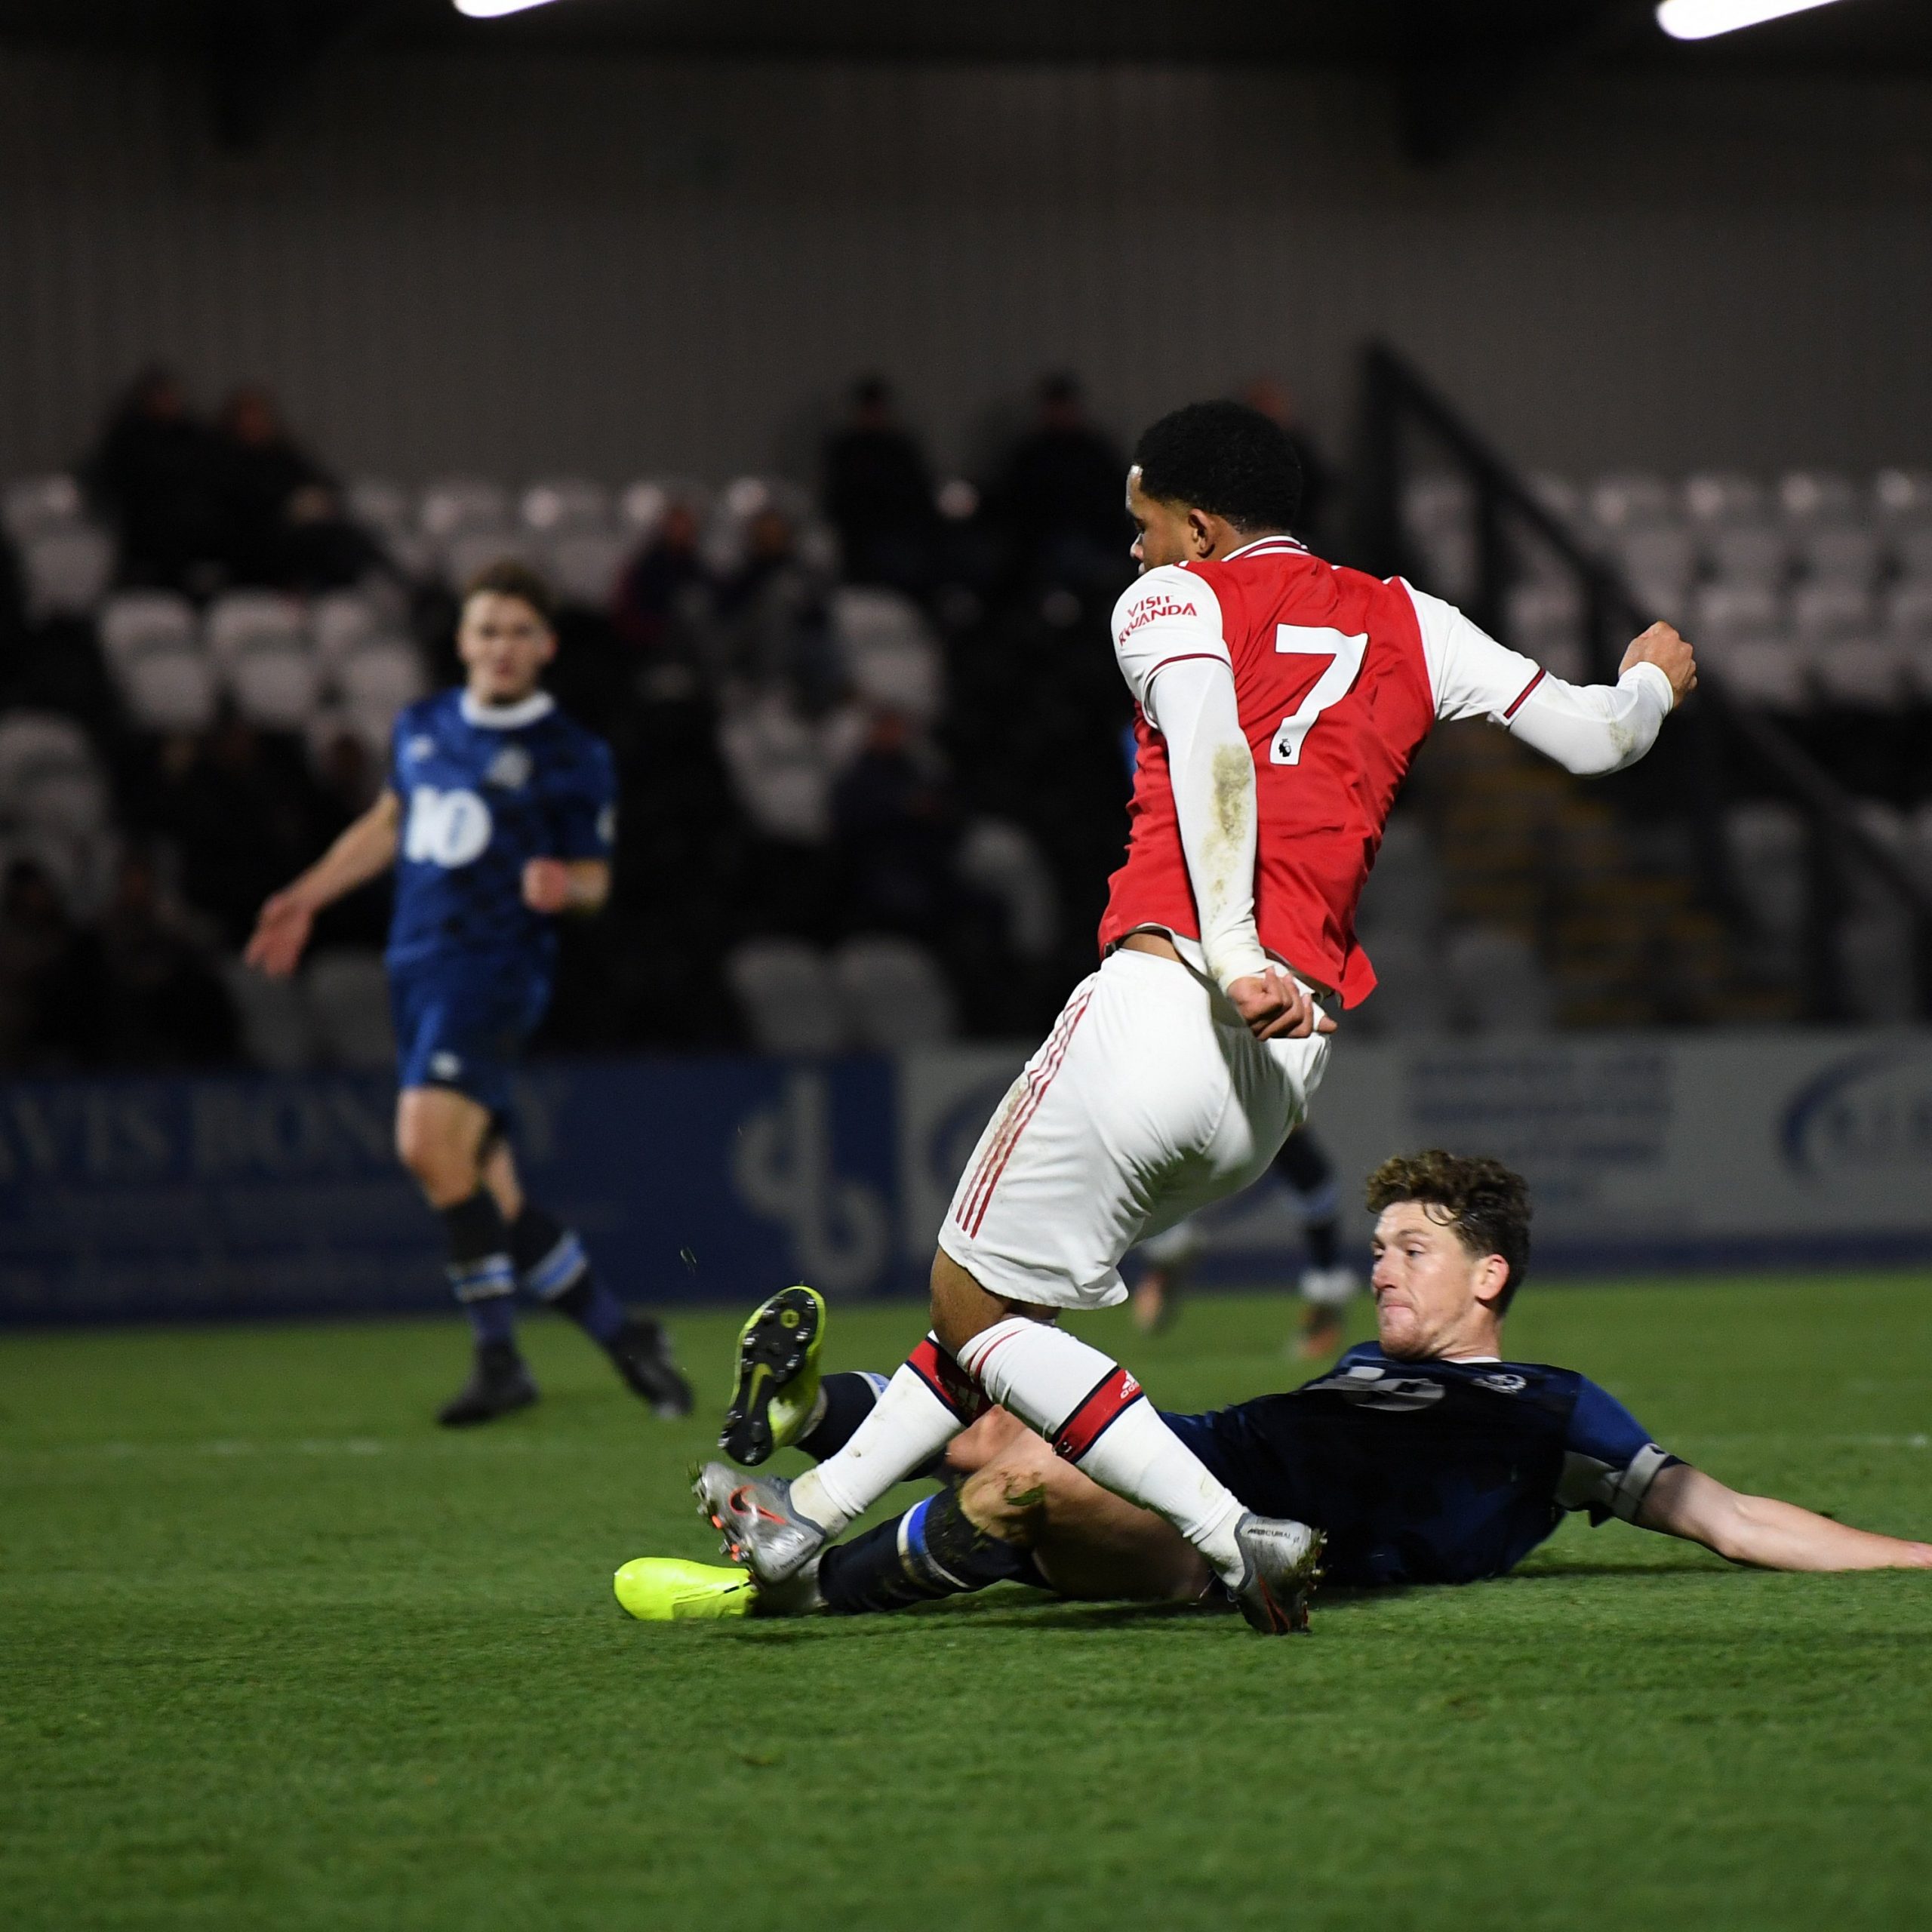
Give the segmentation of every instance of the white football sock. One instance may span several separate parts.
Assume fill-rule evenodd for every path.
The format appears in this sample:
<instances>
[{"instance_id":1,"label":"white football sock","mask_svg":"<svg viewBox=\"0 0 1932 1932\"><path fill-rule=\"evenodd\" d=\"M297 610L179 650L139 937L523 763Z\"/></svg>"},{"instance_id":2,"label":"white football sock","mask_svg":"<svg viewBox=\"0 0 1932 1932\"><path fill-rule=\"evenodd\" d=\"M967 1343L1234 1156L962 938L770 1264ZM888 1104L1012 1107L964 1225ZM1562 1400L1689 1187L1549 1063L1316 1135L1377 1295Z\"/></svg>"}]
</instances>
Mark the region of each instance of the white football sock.
<instances>
[{"instance_id":1,"label":"white football sock","mask_svg":"<svg viewBox=\"0 0 1932 1932\"><path fill-rule=\"evenodd\" d=\"M892 1487L937 1454L965 1426L965 1419L937 1394L918 1364L938 1351L931 1339L894 1374L872 1411L841 1449L794 1481L789 1492L792 1507L834 1537Z\"/></svg>"},{"instance_id":2,"label":"white football sock","mask_svg":"<svg viewBox=\"0 0 1932 1932\"><path fill-rule=\"evenodd\" d=\"M1244 1506L1169 1429L1142 1395L1138 1383L1109 1357L1057 1327L1023 1318L1009 1318L981 1332L960 1352L960 1364L977 1378L989 1398L1021 1417L1085 1472L1111 1491L1164 1517L1201 1552L1226 1582L1239 1582L1245 1563L1233 1536Z\"/></svg>"}]
</instances>

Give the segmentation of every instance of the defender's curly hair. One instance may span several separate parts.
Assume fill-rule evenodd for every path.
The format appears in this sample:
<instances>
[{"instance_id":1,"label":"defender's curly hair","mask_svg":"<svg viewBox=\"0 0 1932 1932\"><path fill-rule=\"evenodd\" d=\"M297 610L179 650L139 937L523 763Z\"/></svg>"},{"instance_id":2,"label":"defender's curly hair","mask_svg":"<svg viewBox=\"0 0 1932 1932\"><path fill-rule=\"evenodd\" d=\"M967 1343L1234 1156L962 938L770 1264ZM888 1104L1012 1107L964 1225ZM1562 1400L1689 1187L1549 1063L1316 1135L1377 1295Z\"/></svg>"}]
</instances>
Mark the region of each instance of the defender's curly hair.
<instances>
[{"instance_id":1,"label":"defender's curly hair","mask_svg":"<svg viewBox=\"0 0 1932 1932\"><path fill-rule=\"evenodd\" d=\"M1441 1211L1433 1217L1453 1229L1472 1258L1495 1254L1503 1259L1509 1270L1506 1285L1494 1307L1498 1315L1505 1313L1527 1275L1529 1263L1531 1206L1527 1185L1522 1177L1492 1157L1454 1155L1441 1149L1430 1149L1414 1155L1391 1157L1371 1174L1366 1187L1367 1205L1375 1214L1398 1202L1414 1201Z\"/></svg>"},{"instance_id":2,"label":"defender's curly hair","mask_svg":"<svg viewBox=\"0 0 1932 1932\"><path fill-rule=\"evenodd\" d=\"M1254 408L1233 401L1209 401L1189 405L1159 419L1143 432L1131 459L1140 472L1140 487L1149 497L1219 515L1242 532L1288 531L1299 514L1303 485L1300 463L1292 441L1281 426Z\"/></svg>"}]
</instances>

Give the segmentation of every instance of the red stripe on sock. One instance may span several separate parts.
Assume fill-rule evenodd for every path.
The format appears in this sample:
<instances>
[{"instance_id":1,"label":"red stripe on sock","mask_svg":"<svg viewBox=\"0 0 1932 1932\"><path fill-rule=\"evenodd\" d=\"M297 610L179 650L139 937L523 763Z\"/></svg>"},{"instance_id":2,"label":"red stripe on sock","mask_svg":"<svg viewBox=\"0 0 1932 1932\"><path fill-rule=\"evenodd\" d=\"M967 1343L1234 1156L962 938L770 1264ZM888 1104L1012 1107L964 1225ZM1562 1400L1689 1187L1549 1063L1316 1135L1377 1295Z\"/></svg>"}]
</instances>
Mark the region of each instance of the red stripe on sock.
<instances>
[{"instance_id":1,"label":"red stripe on sock","mask_svg":"<svg viewBox=\"0 0 1932 1932\"><path fill-rule=\"evenodd\" d=\"M980 1384L930 1336L917 1346L908 1359L908 1364L933 1392L962 1423L969 1424L986 1412L990 1404Z\"/></svg>"},{"instance_id":2,"label":"red stripe on sock","mask_svg":"<svg viewBox=\"0 0 1932 1932\"><path fill-rule=\"evenodd\" d=\"M1144 1392L1131 1374L1116 1366L1089 1392L1054 1435L1054 1447L1057 1455L1076 1463L1086 1455L1121 1414L1144 1398Z\"/></svg>"}]
</instances>

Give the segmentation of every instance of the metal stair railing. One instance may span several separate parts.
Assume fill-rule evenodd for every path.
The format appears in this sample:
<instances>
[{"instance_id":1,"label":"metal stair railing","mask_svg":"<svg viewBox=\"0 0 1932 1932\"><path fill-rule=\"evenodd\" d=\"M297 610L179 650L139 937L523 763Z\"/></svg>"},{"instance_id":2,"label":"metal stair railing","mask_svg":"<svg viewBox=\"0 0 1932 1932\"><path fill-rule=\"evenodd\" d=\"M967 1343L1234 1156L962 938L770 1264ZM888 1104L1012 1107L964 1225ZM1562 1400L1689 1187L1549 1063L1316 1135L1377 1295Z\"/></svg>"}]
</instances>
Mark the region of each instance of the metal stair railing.
<instances>
[{"instance_id":1,"label":"metal stair railing","mask_svg":"<svg viewBox=\"0 0 1932 1932\"><path fill-rule=\"evenodd\" d=\"M1618 568L1586 549L1575 533L1414 368L1387 345L1374 342L1364 350L1348 561L1381 575L1417 575L1415 549L1403 515L1409 444L1417 430L1472 491L1475 569L1467 614L1492 635L1506 635L1507 592L1518 573L1516 533L1527 533L1553 557L1580 589L1591 676L1612 682L1624 648L1650 621ZM1746 923L1724 834L1724 772L1740 752L1804 815L1809 838L1810 883L1804 973L1807 1017L1832 1020L1845 1016L1835 938L1849 865L1861 864L1909 915L1913 934L1915 1005L1920 1017L1932 1018L1932 893L1903 857L1860 819L1855 800L1774 718L1736 694L1721 675L1700 665L1697 690L1666 737L1678 748L1672 778L1690 826L1702 890L1736 932Z\"/></svg>"}]
</instances>

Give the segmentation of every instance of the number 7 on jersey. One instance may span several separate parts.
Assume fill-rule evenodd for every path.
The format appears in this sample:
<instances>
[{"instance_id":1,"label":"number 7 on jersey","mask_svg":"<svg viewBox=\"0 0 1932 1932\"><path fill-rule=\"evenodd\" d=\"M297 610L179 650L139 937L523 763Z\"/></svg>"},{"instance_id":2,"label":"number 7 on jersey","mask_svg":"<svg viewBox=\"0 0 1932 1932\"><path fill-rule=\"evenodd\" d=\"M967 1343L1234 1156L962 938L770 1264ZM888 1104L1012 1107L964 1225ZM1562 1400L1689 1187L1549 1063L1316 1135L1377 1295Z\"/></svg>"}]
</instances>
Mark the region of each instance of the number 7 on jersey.
<instances>
[{"instance_id":1,"label":"number 7 on jersey","mask_svg":"<svg viewBox=\"0 0 1932 1932\"><path fill-rule=\"evenodd\" d=\"M1281 654L1326 657L1331 660L1292 714L1284 718L1272 740L1269 761L1277 764L1298 764L1304 739L1321 713L1347 695L1358 677L1368 642L1367 633L1350 636L1333 629L1278 625L1276 630L1276 652Z\"/></svg>"}]
</instances>

